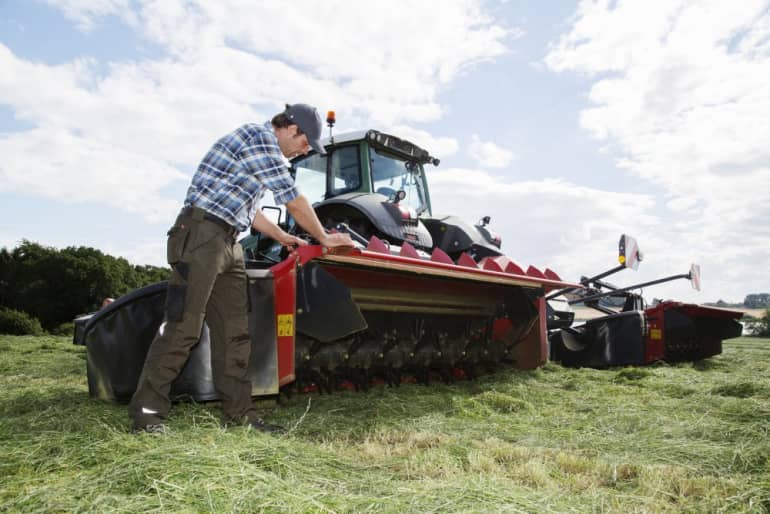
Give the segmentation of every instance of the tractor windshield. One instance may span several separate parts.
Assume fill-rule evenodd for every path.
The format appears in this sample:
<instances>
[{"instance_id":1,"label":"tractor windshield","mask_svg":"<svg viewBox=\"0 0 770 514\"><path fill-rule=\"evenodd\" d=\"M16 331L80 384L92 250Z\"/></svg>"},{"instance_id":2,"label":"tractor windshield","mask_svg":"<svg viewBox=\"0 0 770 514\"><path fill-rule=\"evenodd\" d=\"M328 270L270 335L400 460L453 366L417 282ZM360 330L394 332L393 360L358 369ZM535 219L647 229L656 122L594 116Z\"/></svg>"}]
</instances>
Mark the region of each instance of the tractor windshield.
<instances>
[{"instance_id":1,"label":"tractor windshield","mask_svg":"<svg viewBox=\"0 0 770 514\"><path fill-rule=\"evenodd\" d=\"M391 199L395 198L397 192L402 189L405 193L405 197L401 202L401 204L414 209L418 215L428 210L428 203L426 197L422 164L414 161L405 160L372 148L371 155L371 161L373 188L376 193L382 194Z\"/></svg>"}]
</instances>

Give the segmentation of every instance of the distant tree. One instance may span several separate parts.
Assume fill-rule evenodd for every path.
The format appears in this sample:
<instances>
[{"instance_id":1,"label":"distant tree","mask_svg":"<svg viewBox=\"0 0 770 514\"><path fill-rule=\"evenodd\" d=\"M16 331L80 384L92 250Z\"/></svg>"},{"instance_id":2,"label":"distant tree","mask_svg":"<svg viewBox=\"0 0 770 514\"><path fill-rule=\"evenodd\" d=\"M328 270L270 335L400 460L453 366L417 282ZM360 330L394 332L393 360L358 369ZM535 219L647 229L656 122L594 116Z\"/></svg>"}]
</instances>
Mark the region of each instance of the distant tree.
<instances>
[{"instance_id":1,"label":"distant tree","mask_svg":"<svg viewBox=\"0 0 770 514\"><path fill-rule=\"evenodd\" d=\"M169 269L150 265L140 265L135 266L138 276L138 282L132 289L138 288L147 285L158 282L163 281L168 279Z\"/></svg>"},{"instance_id":2,"label":"distant tree","mask_svg":"<svg viewBox=\"0 0 770 514\"><path fill-rule=\"evenodd\" d=\"M759 308L765 308L770 306L770 293L762 293L758 294L750 294L745 297L744 304L745 307L754 309Z\"/></svg>"},{"instance_id":3,"label":"distant tree","mask_svg":"<svg viewBox=\"0 0 770 514\"><path fill-rule=\"evenodd\" d=\"M27 313L11 309L0 307L0 334L21 335L42 335L44 331L39 321L28 314Z\"/></svg>"},{"instance_id":4,"label":"distant tree","mask_svg":"<svg viewBox=\"0 0 770 514\"><path fill-rule=\"evenodd\" d=\"M4 305L8 305L8 300L10 293L10 282L14 272L14 261L12 255L5 247L0 250L0 306Z\"/></svg>"},{"instance_id":5,"label":"distant tree","mask_svg":"<svg viewBox=\"0 0 770 514\"><path fill-rule=\"evenodd\" d=\"M754 335L765 337L770 337L770 306L766 308L763 318L762 316L759 321L756 325L756 327Z\"/></svg>"},{"instance_id":6,"label":"distant tree","mask_svg":"<svg viewBox=\"0 0 770 514\"><path fill-rule=\"evenodd\" d=\"M0 252L0 305L26 312L38 319L45 329L50 330L73 319L76 315L98 309L105 297L117 297L134 289L166 278L167 270L152 266L133 266L125 258L115 258L90 247L70 247L60 250L24 240L21 244L10 252Z\"/></svg>"}]
</instances>

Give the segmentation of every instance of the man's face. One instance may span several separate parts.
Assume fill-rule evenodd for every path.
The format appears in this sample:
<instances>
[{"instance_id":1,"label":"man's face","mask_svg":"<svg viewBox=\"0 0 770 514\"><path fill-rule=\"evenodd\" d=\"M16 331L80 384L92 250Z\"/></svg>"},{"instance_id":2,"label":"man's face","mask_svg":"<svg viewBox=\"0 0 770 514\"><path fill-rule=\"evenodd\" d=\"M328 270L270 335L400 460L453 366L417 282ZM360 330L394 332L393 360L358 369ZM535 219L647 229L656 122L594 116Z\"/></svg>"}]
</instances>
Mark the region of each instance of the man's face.
<instances>
[{"instance_id":1,"label":"man's face","mask_svg":"<svg viewBox=\"0 0 770 514\"><path fill-rule=\"evenodd\" d=\"M284 156L290 159L299 155L306 155L311 149L306 134L297 135L297 125L289 125L288 127L275 129L276 138L278 139L279 146Z\"/></svg>"}]
</instances>

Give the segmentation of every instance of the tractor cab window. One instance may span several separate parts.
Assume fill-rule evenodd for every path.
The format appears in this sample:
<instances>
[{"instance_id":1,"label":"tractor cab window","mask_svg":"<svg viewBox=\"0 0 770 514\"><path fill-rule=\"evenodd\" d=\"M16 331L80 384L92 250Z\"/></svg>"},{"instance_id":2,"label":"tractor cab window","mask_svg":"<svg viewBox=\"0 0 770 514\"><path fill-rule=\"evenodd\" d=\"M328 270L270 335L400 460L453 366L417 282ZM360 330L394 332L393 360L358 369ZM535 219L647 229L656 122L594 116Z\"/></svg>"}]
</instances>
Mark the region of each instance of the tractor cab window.
<instances>
[{"instance_id":1,"label":"tractor cab window","mask_svg":"<svg viewBox=\"0 0 770 514\"><path fill-rule=\"evenodd\" d=\"M427 204L423 180L423 169L419 163L394 157L378 150L371 149L372 178L374 192L379 193L393 200L399 190L403 190L406 194L405 198L401 201L402 205L413 208L418 214L427 210Z\"/></svg>"},{"instance_id":2,"label":"tractor cab window","mask_svg":"<svg viewBox=\"0 0 770 514\"><path fill-rule=\"evenodd\" d=\"M327 157L315 153L293 161L295 172L295 182L301 193L305 195L312 204L319 202L329 197L336 196L343 193L358 190L361 185L360 165L357 144L336 149L331 155L332 189L327 193L326 175L327 171Z\"/></svg>"},{"instance_id":3,"label":"tractor cab window","mask_svg":"<svg viewBox=\"0 0 770 514\"><path fill-rule=\"evenodd\" d=\"M358 190L361 186L361 178L358 145L337 148L332 155L332 164L333 184L329 196L336 196L344 193Z\"/></svg>"},{"instance_id":4,"label":"tractor cab window","mask_svg":"<svg viewBox=\"0 0 770 514\"><path fill-rule=\"evenodd\" d=\"M326 165L327 157L316 153L294 161L293 164L295 172L295 184L301 193L313 204L321 201L325 198L326 186Z\"/></svg>"}]
</instances>

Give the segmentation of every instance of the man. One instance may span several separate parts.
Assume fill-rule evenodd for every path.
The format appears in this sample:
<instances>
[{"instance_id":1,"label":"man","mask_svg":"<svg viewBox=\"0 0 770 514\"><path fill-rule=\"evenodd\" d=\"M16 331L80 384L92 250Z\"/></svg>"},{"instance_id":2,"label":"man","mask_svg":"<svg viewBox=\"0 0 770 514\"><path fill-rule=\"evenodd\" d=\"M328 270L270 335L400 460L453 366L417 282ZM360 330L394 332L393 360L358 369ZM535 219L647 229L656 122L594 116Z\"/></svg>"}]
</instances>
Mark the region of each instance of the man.
<instances>
[{"instance_id":1,"label":"man","mask_svg":"<svg viewBox=\"0 0 770 514\"><path fill-rule=\"evenodd\" d=\"M165 432L164 422L170 409L169 390L187 360L191 349L198 341L205 317L210 329L211 357L214 385L222 401L223 419L226 424L245 424L261 431L279 431L280 427L268 424L257 417L251 398L251 384L247 376L251 345L248 332L247 311L247 283L242 250L235 237L250 226L286 246L303 245L304 241L285 232L261 213L257 203L266 190L272 190L276 204L284 204L299 225L326 247L349 247L353 244L348 234L327 234L307 199L298 192L283 159L306 154L312 149L321 154L326 154L320 140L323 126L317 109L305 104L293 104L264 125L246 124L218 140L204 157L192 180L182 210L168 234L167 259L172 269L167 293L165 321L150 348L129 411L133 420L132 431Z\"/></svg>"}]
</instances>

